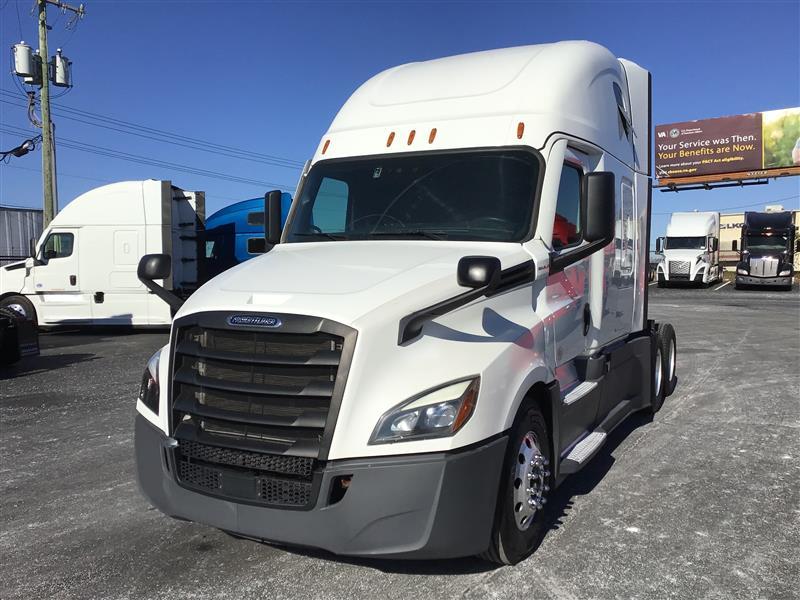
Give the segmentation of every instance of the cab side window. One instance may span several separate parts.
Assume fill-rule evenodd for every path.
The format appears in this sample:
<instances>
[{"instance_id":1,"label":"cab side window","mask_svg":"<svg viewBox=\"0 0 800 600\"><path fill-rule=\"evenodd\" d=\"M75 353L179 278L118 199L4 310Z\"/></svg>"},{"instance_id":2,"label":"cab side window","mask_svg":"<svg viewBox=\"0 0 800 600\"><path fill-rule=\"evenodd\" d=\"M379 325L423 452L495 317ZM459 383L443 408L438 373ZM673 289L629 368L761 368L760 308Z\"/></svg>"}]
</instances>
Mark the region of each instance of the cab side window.
<instances>
[{"instance_id":1,"label":"cab side window","mask_svg":"<svg viewBox=\"0 0 800 600\"><path fill-rule=\"evenodd\" d=\"M581 190L582 170L571 164L565 163L562 168L553 230L552 245L554 249L558 250L579 244L582 239L582 233L580 228L581 218Z\"/></svg>"},{"instance_id":2,"label":"cab side window","mask_svg":"<svg viewBox=\"0 0 800 600\"><path fill-rule=\"evenodd\" d=\"M72 233L58 232L49 235L45 243L42 256L46 259L63 258L71 256L73 252L74 236Z\"/></svg>"}]
</instances>

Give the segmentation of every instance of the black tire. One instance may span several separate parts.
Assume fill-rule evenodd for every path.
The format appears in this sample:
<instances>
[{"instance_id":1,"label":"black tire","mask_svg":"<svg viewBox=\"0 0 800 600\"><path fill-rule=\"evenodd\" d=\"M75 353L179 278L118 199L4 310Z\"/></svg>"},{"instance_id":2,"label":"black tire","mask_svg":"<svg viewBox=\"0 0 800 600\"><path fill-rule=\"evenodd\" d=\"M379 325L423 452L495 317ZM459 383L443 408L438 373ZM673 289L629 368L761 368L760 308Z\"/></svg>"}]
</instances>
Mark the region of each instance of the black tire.
<instances>
[{"instance_id":1,"label":"black tire","mask_svg":"<svg viewBox=\"0 0 800 600\"><path fill-rule=\"evenodd\" d=\"M664 378L664 392L666 398L674 392L677 382L676 370L677 362L677 351L676 336L672 324L666 323L659 328L659 342L661 346L661 353L664 364L662 371Z\"/></svg>"},{"instance_id":2,"label":"black tire","mask_svg":"<svg viewBox=\"0 0 800 600\"><path fill-rule=\"evenodd\" d=\"M510 436L502 473L489 549L480 555L484 559L495 563L507 565L515 564L527 557L537 548L547 530L548 526L541 507L535 511L526 529L521 529L515 520L518 516L517 509L521 503L515 502L515 495L520 485L526 485L517 478L516 470L519 465L524 463L520 449L528 432L533 434L536 444L545 460L541 473L544 484L542 498L553 486L553 477L548 469L552 462L550 442L550 434L545 418L537 405L524 404L518 414Z\"/></svg>"},{"instance_id":3,"label":"black tire","mask_svg":"<svg viewBox=\"0 0 800 600\"><path fill-rule=\"evenodd\" d=\"M10 307L14 305L20 306L23 310L25 314L21 316L32 321L35 326L38 326L38 318L34 305L25 296L19 295L12 295L0 299L0 307ZM19 310L13 309L19 315Z\"/></svg>"},{"instance_id":4,"label":"black tire","mask_svg":"<svg viewBox=\"0 0 800 600\"><path fill-rule=\"evenodd\" d=\"M652 384L651 391L651 399L650 412L653 416L660 410L663 405L666 396L665 393L664 376L663 371L664 367L663 352L661 342L661 333L660 330L656 333L651 355L651 380Z\"/></svg>"}]
</instances>

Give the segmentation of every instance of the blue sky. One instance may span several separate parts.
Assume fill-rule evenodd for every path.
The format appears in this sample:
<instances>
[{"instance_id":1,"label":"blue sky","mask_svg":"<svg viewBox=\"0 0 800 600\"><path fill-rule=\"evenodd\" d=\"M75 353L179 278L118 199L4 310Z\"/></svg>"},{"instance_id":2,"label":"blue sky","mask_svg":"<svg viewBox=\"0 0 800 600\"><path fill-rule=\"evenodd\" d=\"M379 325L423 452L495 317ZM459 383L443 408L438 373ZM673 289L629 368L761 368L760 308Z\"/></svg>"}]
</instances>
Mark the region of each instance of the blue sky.
<instances>
[{"instance_id":1,"label":"blue sky","mask_svg":"<svg viewBox=\"0 0 800 600\"><path fill-rule=\"evenodd\" d=\"M337 109L360 83L379 71L397 64L484 49L569 39L591 39L653 71L655 124L800 106L800 2L443 2L286 2L86 0L87 15L74 32L64 29L67 18L50 8L50 53L60 46L72 61L75 87L53 105L83 110L169 132L299 162L311 156ZM181 187L206 191L209 212L235 201L264 194L264 185L226 181L90 154L62 146L58 151L59 197L61 206L79 194L110 180L168 178ZM61 117L55 120L60 138L293 189L300 170L207 153L105 129ZM677 210L711 210L741 207L756 209L775 201L789 208L799 207L800 178L787 178L762 186L679 193L654 193L654 232L664 231L668 213ZM0 166L0 203L36 207L41 203L40 156L38 151ZM0 46L5 53L20 37L36 48L36 22L30 11L32 0L0 0ZM0 127L31 129L23 110L6 93L19 93L7 68L0 77ZM20 143L24 136L0 132L0 148L6 150Z\"/></svg>"}]
</instances>

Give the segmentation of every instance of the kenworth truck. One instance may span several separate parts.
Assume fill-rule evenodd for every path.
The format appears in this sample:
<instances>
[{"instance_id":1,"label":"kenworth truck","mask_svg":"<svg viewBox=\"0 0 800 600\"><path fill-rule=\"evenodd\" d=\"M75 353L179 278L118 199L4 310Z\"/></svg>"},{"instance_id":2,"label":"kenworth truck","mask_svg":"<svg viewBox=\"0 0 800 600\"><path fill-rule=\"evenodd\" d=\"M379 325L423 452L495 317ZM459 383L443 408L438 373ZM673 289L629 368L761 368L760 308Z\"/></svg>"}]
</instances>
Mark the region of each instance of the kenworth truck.
<instances>
[{"instance_id":1,"label":"kenworth truck","mask_svg":"<svg viewBox=\"0 0 800 600\"><path fill-rule=\"evenodd\" d=\"M738 290L747 286L774 286L791 291L794 274L795 230L792 212L783 211L781 212L745 212L740 245L740 260L736 267L735 286Z\"/></svg>"},{"instance_id":2,"label":"kenworth truck","mask_svg":"<svg viewBox=\"0 0 800 600\"><path fill-rule=\"evenodd\" d=\"M542 509L555 486L586 465L625 418L638 411L656 412L675 387L676 342L673 327L648 319L647 278L651 191L650 73L591 42L563 42L474 53L391 68L364 83L346 102L323 137L301 182L284 228L270 215L269 251L214 278L189 297L176 314L169 343L147 362L136 407L135 450L140 488L153 505L172 517L208 524L244 538L323 549L345 555L435 559L479 554L498 563L515 563L529 554L550 526ZM170 269L168 256L144 256L138 273L145 282L164 278ZM280 192L267 194L269 215L280 214Z\"/></svg>"},{"instance_id":3,"label":"kenworth truck","mask_svg":"<svg viewBox=\"0 0 800 600\"><path fill-rule=\"evenodd\" d=\"M719 260L720 217L718 212L677 212L672 214L667 229L665 238L658 238L656 242L656 251L664 255L657 268L658 287L665 287L672 283L691 283L703 285L711 284L722 279L724 273Z\"/></svg>"}]
</instances>

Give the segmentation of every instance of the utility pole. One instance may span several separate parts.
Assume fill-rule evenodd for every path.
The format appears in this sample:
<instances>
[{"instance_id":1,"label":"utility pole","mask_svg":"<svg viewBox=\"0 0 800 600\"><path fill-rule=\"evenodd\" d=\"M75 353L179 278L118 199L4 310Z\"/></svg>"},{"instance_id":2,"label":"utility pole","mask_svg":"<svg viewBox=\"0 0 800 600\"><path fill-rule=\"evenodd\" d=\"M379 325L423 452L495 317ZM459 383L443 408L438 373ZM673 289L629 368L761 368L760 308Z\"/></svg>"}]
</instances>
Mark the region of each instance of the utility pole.
<instances>
[{"instance_id":1,"label":"utility pole","mask_svg":"<svg viewBox=\"0 0 800 600\"><path fill-rule=\"evenodd\" d=\"M42 164L44 209L43 214L43 227L47 227L55 215L57 207L54 191L54 181L55 177L53 161L53 146L50 113L50 105L49 86L50 70L48 57L46 12L47 0L37 0L38 8L38 21L39 55L43 58L41 62L42 74L41 100L42 132Z\"/></svg>"},{"instance_id":2,"label":"utility pole","mask_svg":"<svg viewBox=\"0 0 800 600\"><path fill-rule=\"evenodd\" d=\"M71 87L69 70L71 62L61 55L60 48L53 60L49 60L47 33L47 5L50 4L65 12L69 11L74 13L72 23L83 17L85 12L83 4L73 7L60 0L36 0L38 15L38 34L39 46L38 55L41 59L36 66L41 69L40 78L41 93L40 97L41 107L43 199L43 216L44 226L48 225L55 215L57 208L54 129L51 121L50 106L50 83L60 87ZM17 76L31 76L34 72L22 72L15 67L22 64L29 65L31 60L30 49L22 42L15 47L22 51L21 62L14 64ZM31 80L26 78L25 82L35 85L40 77L36 76Z\"/></svg>"}]
</instances>

